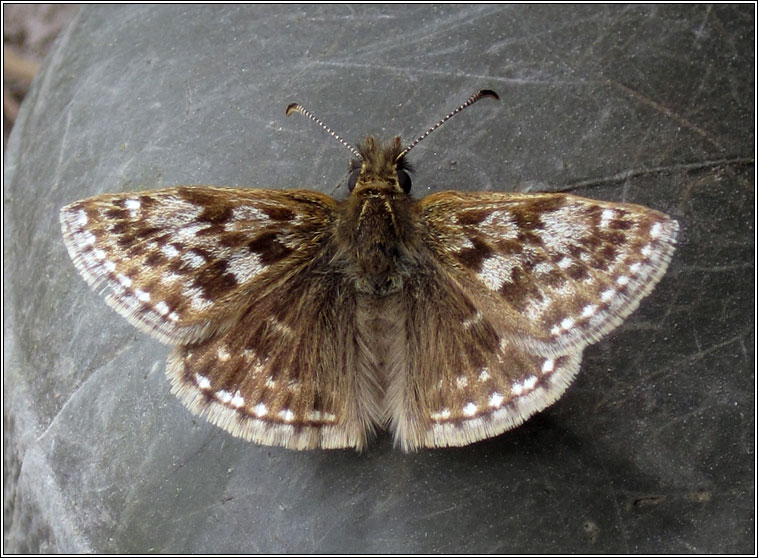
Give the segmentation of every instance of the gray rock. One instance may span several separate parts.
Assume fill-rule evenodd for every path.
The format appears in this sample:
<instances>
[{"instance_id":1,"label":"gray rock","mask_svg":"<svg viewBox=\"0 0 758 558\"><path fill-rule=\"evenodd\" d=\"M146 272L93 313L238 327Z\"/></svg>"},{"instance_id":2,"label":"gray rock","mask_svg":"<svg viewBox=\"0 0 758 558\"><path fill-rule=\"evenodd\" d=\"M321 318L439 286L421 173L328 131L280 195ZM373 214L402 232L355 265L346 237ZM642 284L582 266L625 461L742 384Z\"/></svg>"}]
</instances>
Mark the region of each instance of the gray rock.
<instances>
[{"instance_id":1,"label":"gray rock","mask_svg":"<svg viewBox=\"0 0 758 558\"><path fill-rule=\"evenodd\" d=\"M283 552L356 553L749 553L754 551L754 43L754 11L749 5L541 6L516 5L158 6L86 6L60 37L24 104L6 154L4 201L4 370L4 535L6 552L188 553ZM186 184L310 188L343 196L348 152L303 118L284 118L286 104L298 100L353 143L368 133L413 138L475 91L485 87L497 90L503 101L478 103L414 149L416 196L444 189L513 191L563 190L600 199L639 203L668 213L681 222L680 245L666 277L630 318L610 336L586 350L581 374L561 400L514 431L468 447L403 454L383 434L362 455L349 451L297 452L248 444L194 416L170 394L163 366L170 350L120 319L79 278L62 245L57 209L69 202L96 194Z\"/></svg>"}]
</instances>

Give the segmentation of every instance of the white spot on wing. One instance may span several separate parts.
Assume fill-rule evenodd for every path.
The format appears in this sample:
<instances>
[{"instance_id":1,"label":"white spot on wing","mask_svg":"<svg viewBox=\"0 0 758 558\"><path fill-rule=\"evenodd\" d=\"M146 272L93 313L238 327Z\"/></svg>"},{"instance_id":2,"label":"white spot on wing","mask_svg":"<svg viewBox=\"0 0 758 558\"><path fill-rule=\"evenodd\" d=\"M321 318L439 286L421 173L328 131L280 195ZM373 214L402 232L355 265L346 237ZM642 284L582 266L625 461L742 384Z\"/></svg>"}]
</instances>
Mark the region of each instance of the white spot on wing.
<instances>
[{"instance_id":1,"label":"white spot on wing","mask_svg":"<svg viewBox=\"0 0 758 558\"><path fill-rule=\"evenodd\" d=\"M493 392L490 397L489 400L489 405L494 408L496 408L500 407L504 399L502 395L497 392Z\"/></svg>"},{"instance_id":2,"label":"white spot on wing","mask_svg":"<svg viewBox=\"0 0 758 558\"><path fill-rule=\"evenodd\" d=\"M487 287L494 291L499 291L506 282L510 282L514 266L514 262L513 258L506 257L499 254L487 258L483 261L481 270L477 275Z\"/></svg>"},{"instance_id":3,"label":"white spot on wing","mask_svg":"<svg viewBox=\"0 0 758 558\"><path fill-rule=\"evenodd\" d=\"M194 239L198 232L208 227L206 225L194 223L185 226L178 229L177 234L180 238L190 239Z\"/></svg>"},{"instance_id":4,"label":"white spot on wing","mask_svg":"<svg viewBox=\"0 0 758 558\"><path fill-rule=\"evenodd\" d=\"M291 327L281 321L277 320L273 317L267 318L267 322L271 324L275 331L282 333L291 337L294 333Z\"/></svg>"},{"instance_id":5,"label":"white spot on wing","mask_svg":"<svg viewBox=\"0 0 758 558\"><path fill-rule=\"evenodd\" d=\"M186 297L190 299L191 306L194 310L201 311L211 306L212 302L204 298L202 289L195 287L186 287L182 290L182 294Z\"/></svg>"},{"instance_id":6,"label":"white spot on wing","mask_svg":"<svg viewBox=\"0 0 758 558\"><path fill-rule=\"evenodd\" d=\"M75 224L80 227L84 227L88 222L88 218L85 211L84 210L80 210L77 214Z\"/></svg>"},{"instance_id":7,"label":"white spot on wing","mask_svg":"<svg viewBox=\"0 0 758 558\"><path fill-rule=\"evenodd\" d=\"M432 420L438 421L448 419L451 415L451 413L449 409L446 408L441 411L436 413L433 413L431 416Z\"/></svg>"},{"instance_id":8,"label":"white spot on wing","mask_svg":"<svg viewBox=\"0 0 758 558\"><path fill-rule=\"evenodd\" d=\"M180 279L182 279L182 276L171 272L166 272L161 275L161 282L165 283L166 284L170 284Z\"/></svg>"},{"instance_id":9,"label":"white spot on wing","mask_svg":"<svg viewBox=\"0 0 758 558\"><path fill-rule=\"evenodd\" d=\"M88 231L84 231L81 233L74 236L80 237L78 243L83 246L87 246L95 244L97 238L93 234Z\"/></svg>"},{"instance_id":10,"label":"white spot on wing","mask_svg":"<svg viewBox=\"0 0 758 558\"><path fill-rule=\"evenodd\" d=\"M138 300L142 302L148 302L150 299L150 294L140 289L136 289L135 288L134 293Z\"/></svg>"},{"instance_id":11,"label":"white spot on wing","mask_svg":"<svg viewBox=\"0 0 758 558\"><path fill-rule=\"evenodd\" d=\"M307 419L314 422L334 422L335 418L336 418L334 414L328 413L323 413L319 411L310 411L306 416Z\"/></svg>"},{"instance_id":12,"label":"white spot on wing","mask_svg":"<svg viewBox=\"0 0 758 558\"><path fill-rule=\"evenodd\" d=\"M562 329L567 330L571 329L573 326L575 322L573 318L569 317L564 319L563 319L560 324Z\"/></svg>"},{"instance_id":13,"label":"white spot on wing","mask_svg":"<svg viewBox=\"0 0 758 558\"><path fill-rule=\"evenodd\" d=\"M441 411L436 413L433 413L431 416L432 420L438 421L448 419L451 415L451 411L446 408Z\"/></svg>"},{"instance_id":14,"label":"white spot on wing","mask_svg":"<svg viewBox=\"0 0 758 558\"><path fill-rule=\"evenodd\" d=\"M232 220L237 221L255 221L268 220L267 215L258 208L253 206L241 206L233 208Z\"/></svg>"},{"instance_id":15,"label":"white spot on wing","mask_svg":"<svg viewBox=\"0 0 758 558\"><path fill-rule=\"evenodd\" d=\"M538 275L542 275L546 274L551 273L553 269L553 265L549 263L543 261L536 264L533 269L534 273Z\"/></svg>"},{"instance_id":16,"label":"white spot on wing","mask_svg":"<svg viewBox=\"0 0 758 558\"><path fill-rule=\"evenodd\" d=\"M593 315L597 308L597 306L591 304L586 306L585 306L582 312L582 318L588 318Z\"/></svg>"},{"instance_id":17,"label":"white spot on wing","mask_svg":"<svg viewBox=\"0 0 758 558\"><path fill-rule=\"evenodd\" d=\"M241 394L239 390L237 390L232 398L230 402L232 406L238 408L244 405L244 399L241 395Z\"/></svg>"},{"instance_id":18,"label":"white spot on wing","mask_svg":"<svg viewBox=\"0 0 758 558\"><path fill-rule=\"evenodd\" d=\"M224 362L228 361L229 360L231 355L230 354L226 347L220 347L217 351L217 357L219 361Z\"/></svg>"},{"instance_id":19,"label":"white spot on wing","mask_svg":"<svg viewBox=\"0 0 758 558\"><path fill-rule=\"evenodd\" d=\"M470 239L468 237L464 236L461 243L456 249L459 249L464 248L469 249L474 247L474 245Z\"/></svg>"},{"instance_id":20,"label":"white spot on wing","mask_svg":"<svg viewBox=\"0 0 758 558\"><path fill-rule=\"evenodd\" d=\"M193 251L189 251L182 255L181 260L194 269L199 268L206 264L206 259L201 255L197 252Z\"/></svg>"},{"instance_id":21,"label":"white spot on wing","mask_svg":"<svg viewBox=\"0 0 758 558\"><path fill-rule=\"evenodd\" d=\"M482 320L484 318L483 317L482 313L477 311L477 312L474 317L465 319L462 323L463 327L467 329L471 327L474 324Z\"/></svg>"},{"instance_id":22,"label":"white spot on wing","mask_svg":"<svg viewBox=\"0 0 758 558\"><path fill-rule=\"evenodd\" d=\"M615 295L617 290L613 289L607 289L601 293L601 299L603 302L607 302L611 300Z\"/></svg>"},{"instance_id":23,"label":"white spot on wing","mask_svg":"<svg viewBox=\"0 0 758 558\"><path fill-rule=\"evenodd\" d=\"M171 259L179 255L179 251L172 245L171 244L167 244L163 246L162 245L161 251L164 255L170 259Z\"/></svg>"},{"instance_id":24,"label":"white spot on wing","mask_svg":"<svg viewBox=\"0 0 758 558\"><path fill-rule=\"evenodd\" d=\"M254 407L253 411L256 416L261 417L266 416L268 412L268 411L267 407L262 403L260 403Z\"/></svg>"},{"instance_id":25,"label":"white spot on wing","mask_svg":"<svg viewBox=\"0 0 758 558\"><path fill-rule=\"evenodd\" d=\"M210 388L211 384L209 379L206 377L199 374L196 374L196 378L197 384L199 388L204 390Z\"/></svg>"},{"instance_id":26,"label":"white spot on wing","mask_svg":"<svg viewBox=\"0 0 758 558\"><path fill-rule=\"evenodd\" d=\"M602 213L600 227L607 228L611 220L615 218L616 214L614 210L610 209L605 209Z\"/></svg>"},{"instance_id":27,"label":"white spot on wing","mask_svg":"<svg viewBox=\"0 0 758 558\"><path fill-rule=\"evenodd\" d=\"M519 230L511 213L505 210L496 210L491 212L485 220L480 223L479 227L486 229L495 229L491 232L496 234L498 238L505 239L517 239Z\"/></svg>"},{"instance_id":28,"label":"white spot on wing","mask_svg":"<svg viewBox=\"0 0 758 558\"><path fill-rule=\"evenodd\" d=\"M471 402L469 403L463 407L463 414L467 416L471 416L475 415L478 409L477 405L475 403Z\"/></svg>"},{"instance_id":29,"label":"white spot on wing","mask_svg":"<svg viewBox=\"0 0 758 558\"><path fill-rule=\"evenodd\" d=\"M228 260L228 272L232 273L238 283L245 283L264 269L258 254L247 252L243 254L239 253Z\"/></svg>"},{"instance_id":30,"label":"white spot on wing","mask_svg":"<svg viewBox=\"0 0 758 558\"><path fill-rule=\"evenodd\" d=\"M125 207L129 210L130 218L137 218L138 214L141 204L139 200L133 199L127 199L125 202Z\"/></svg>"},{"instance_id":31,"label":"white spot on wing","mask_svg":"<svg viewBox=\"0 0 758 558\"><path fill-rule=\"evenodd\" d=\"M573 243L578 239L585 237L587 233L586 223L583 219L578 219L573 207L569 205L552 212L542 215L541 219L544 225L544 229L539 234L540 238L548 251L549 252L567 253L569 245Z\"/></svg>"}]
</instances>

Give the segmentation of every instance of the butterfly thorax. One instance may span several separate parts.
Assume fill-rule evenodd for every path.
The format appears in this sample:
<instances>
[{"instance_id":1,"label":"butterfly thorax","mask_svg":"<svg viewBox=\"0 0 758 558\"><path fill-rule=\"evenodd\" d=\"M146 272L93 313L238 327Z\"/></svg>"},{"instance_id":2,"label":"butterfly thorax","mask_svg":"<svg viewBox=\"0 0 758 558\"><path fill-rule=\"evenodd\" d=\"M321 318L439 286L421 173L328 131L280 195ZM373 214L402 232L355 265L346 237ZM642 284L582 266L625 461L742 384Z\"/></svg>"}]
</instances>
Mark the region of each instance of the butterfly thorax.
<instances>
[{"instance_id":1,"label":"butterfly thorax","mask_svg":"<svg viewBox=\"0 0 758 558\"><path fill-rule=\"evenodd\" d=\"M396 159L402 150L399 138L387 146L381 146L370 136L359 148L363 161L353 161L351 167L355 175L350 197L345 204L341 230L341 236L347 249L347 256L354 268L356 287L359 291L381 296L391 294L399 290L407 273L408 253L416 243L412 216L413 206L398 179L398 174L407 164Z\"/></svg>"}]
</instances>

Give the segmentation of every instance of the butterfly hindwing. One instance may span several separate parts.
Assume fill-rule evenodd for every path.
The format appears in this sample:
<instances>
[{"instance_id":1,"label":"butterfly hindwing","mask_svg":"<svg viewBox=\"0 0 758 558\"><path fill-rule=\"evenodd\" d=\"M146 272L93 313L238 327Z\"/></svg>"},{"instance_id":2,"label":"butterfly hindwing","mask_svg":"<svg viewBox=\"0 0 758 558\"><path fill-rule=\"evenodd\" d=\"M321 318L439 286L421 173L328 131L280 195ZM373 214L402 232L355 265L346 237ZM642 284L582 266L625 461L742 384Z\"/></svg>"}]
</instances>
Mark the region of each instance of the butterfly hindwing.
<instances>
[{"instance_id":1,"label":"butterfly hindwing","mask_svg":"<svg viewBox=\"0 0 758 558\"><path fill-rule=\"evenodd\" d=\"M403 373L393 376L387 391L386 405L397 443L406 451L423 447L458 446L499 434L520 424L530 416L548 406L564 392L578 371L581 351L546 356L513 341L510 335L502 334L467 292L454 283L443 270L429 267L416 274L406 284L404 290L406 342L405 349L407 359Z\"/></svg>"},{"instance_id":2,"label":"butterfly hindwing","mask_svg":"<svg viewBox=\"0 0 758 558\"><path fill-rule=\"evenodd\" d=\"M178 347L170 357L168 371L173 391L190 409L237 436L261 443L299 449L353 447L362 449L373 427L372 408L378 395L356 371L361 357L355 342L357 335L357 315L355 290L340 272L311 273L305 271L290 278L285 289L247 298L242 304L242 312L233 326L206 339Z\"/></svg>"}]
</instances>

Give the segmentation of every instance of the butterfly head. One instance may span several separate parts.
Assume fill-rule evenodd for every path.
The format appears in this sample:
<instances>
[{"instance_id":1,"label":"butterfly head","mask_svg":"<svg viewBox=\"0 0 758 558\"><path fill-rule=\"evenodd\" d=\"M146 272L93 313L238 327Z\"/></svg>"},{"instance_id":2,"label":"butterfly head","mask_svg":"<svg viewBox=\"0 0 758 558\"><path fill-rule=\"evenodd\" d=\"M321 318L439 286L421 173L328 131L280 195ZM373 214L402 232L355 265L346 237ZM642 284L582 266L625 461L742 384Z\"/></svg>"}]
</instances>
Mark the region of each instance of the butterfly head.
<instances>
[{"instance_id":1,"label":"butterfly head","mask_svg":"<svg viewBox=\"0 0 758 558\"><path fill-rule=\"evenodd\" d=\"M369 136L364 143L358 145L358 152L361 158L351 160L350 167L348 185L350 192L362 190L366 188L377 189L389 189L398 193L402 192L408 194L411 188L411 180L410 175L414 170L403 153L404 149L398 136L390 144L383 145L374 138Z\"/></svg>"}]
</instances>

